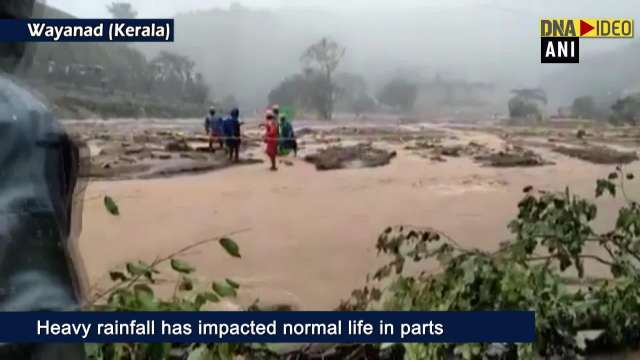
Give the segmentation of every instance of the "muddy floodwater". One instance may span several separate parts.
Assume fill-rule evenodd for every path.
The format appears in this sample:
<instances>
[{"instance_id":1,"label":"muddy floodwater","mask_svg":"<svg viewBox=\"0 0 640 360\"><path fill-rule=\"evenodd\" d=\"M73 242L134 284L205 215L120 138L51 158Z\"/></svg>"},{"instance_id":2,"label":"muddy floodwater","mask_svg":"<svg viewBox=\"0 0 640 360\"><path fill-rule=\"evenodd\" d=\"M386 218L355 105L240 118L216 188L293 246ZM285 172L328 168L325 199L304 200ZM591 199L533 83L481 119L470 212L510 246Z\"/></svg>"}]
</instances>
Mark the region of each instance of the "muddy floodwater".
<instances>
[{"instance_id":1,"label":"muddy floodwater","mask_svg":"<svg viewBox=\"0 0 640 360\"><path fill-rule=\"evenodd\" d=\"M332 309L355 288L363 285L367 273L373 271L379 263L374 246L379 233L390 225L406 224L431 226L446 233L464 246L493 250L510 236L505 225L514 217L525 186L531 185L539 189L563 190L566 185L582 195L593 199L595 181L615 169L615 164L597 164L554 151L548 134L513 135L507 138L499 131L418 124L404 127L398 134L384 126L344 125L318 127L311 124L294 124L300 135L301 153L296 157L281 158L278 172L268 171L256 126L249 123L247 133L255 142L243 149L242 157L257 160L253 163L173 176L120 179L104 177L90 180L85 196L83 227L79 245L90 283L99 287L110 269L136 259L149 261L197 241L239 231L233 238L240 244L242 259L229 258L218 246L205 247L186 255L203 279L230 278L242 284L238 305L247 306L257 298L266 303L288 303L299 309L321 310ZM371 167L356 166L321 172L303 158L321 148L362 143L395 153L386 165ZM98 129L94 136L110 133L138 131L183 131L193 138L200 130L200 121L169 122L67 123L69 127L80 132ZM481 162L465 152L469 146L498 155L515 140L535 154L540 163L516 162L514 166L493 166ZM608 227L616 216L616 200L601 199L596 202L601 206L598 226ZM115 218L105 211L101 198L108 194L119 203L121 215ZM558 140L567 146L574 145L573 130L566 130ZM618 141L617 150L636 151L636 142ZM461 144L466 147L457 153L449 152L448 144ZM591 274L606 276L599 267L589 268ZM586 139L594 144L607 144L606 139ZM629 196L640 196L636 187L629 187ZM638 166L633 161L626 165L631 171Z\"/></svg>"}]
</instances>

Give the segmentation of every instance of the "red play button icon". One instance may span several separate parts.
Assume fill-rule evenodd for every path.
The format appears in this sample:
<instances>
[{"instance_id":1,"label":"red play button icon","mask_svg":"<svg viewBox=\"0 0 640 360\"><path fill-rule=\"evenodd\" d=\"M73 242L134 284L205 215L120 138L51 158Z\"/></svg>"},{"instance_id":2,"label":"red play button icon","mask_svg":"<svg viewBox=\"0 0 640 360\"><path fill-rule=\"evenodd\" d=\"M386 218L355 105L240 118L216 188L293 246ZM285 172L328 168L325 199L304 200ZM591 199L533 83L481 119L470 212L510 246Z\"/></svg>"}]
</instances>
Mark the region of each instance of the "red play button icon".
<instances>
[{"instance_id":1,"label":"red play button icon","mask_svg":"<svg viewBox=\"0 0 640 360\"><path fill-rule=\"evenodd\" d=\"M595 28L593 26L586 22L582 20L580 20L580 36L583 36L588 33Z\"/></svg>"}]
</instances>

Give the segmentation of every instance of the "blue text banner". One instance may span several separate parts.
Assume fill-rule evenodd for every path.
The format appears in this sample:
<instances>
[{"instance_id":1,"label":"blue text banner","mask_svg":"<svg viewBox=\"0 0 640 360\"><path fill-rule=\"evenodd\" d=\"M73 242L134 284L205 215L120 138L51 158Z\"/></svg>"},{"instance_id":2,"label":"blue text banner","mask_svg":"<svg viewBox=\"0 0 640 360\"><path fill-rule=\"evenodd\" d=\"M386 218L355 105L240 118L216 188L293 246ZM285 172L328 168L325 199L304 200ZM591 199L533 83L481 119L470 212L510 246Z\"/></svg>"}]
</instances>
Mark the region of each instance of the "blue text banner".
<instances>
[{"instance_id":1,"label":"blue text banner","mask_svg":"<svg viewBox=\"0 0 640 360\"><path fill-rule=\"evenodd\" d=\"M535 314L531 312L306 312L6 312L0 314L0 342L86 342L100 343L123 342L154 343L158 342L255 343L385 343L390 342L403 343L474 343L479 342L524 343L533 342L535 335Z\"/></svg>"},{"instance_id":2,"label":"blue text banner","mask_svg":"<svg viewBox=\"0 0 640 360\"><path fill-rule=\"evenodd\" d=\"M21 19L17 20L13 19L8 20L2 19L0 23L0 42L7 42L174 42L174 19Z\"/></svg>"}]
</instances>

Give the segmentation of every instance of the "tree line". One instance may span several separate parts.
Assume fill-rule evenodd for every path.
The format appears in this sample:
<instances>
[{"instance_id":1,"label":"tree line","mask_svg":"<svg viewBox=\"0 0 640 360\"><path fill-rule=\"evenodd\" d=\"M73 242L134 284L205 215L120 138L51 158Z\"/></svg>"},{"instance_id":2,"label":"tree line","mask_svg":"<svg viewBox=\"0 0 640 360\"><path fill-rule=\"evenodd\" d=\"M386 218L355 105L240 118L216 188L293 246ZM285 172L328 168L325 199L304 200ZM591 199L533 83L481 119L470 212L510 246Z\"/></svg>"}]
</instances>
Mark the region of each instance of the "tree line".
<instances>
[{"instance_id":1,"label":"tree line","mask_svg":"<svg viewBox=\"0 0 640 360\"><path fill-rule=\"evenodd\" d=\"M640 124L640 94L630 94L616 100L611 104L599 103L593 96L587 95L577 97L566 110L560 109L559 113L575 118L608 122L613 125L636 125ZM526 88L512 90L513 95L508 104L509 114L511 118L534 118L540 120L542 117L542 107L548 103L546 92L542 89L536 89Z\"/></svg>"},{"instance_id":2,"label":"tree line","mask_svg":"<svg viewBox=\"0 0 640 360\"><path fill-rule=\"evenodd\" d=\"M380 110L385 108L390 111L409 112L413 110L418 94L418 84L399 76L395 77L382 87L376 96L372 96L365 79L361 75L349 73L338 73L337 71L346 53L346 49L335 41L325 37L308 47L301 55L301 71L285 78L268 94L268 101L272 104L276 103L295 107L304 111L315 111L322 119L330 120L337 109L353 113L357 115Z\"/></svg>"}]
</instances>

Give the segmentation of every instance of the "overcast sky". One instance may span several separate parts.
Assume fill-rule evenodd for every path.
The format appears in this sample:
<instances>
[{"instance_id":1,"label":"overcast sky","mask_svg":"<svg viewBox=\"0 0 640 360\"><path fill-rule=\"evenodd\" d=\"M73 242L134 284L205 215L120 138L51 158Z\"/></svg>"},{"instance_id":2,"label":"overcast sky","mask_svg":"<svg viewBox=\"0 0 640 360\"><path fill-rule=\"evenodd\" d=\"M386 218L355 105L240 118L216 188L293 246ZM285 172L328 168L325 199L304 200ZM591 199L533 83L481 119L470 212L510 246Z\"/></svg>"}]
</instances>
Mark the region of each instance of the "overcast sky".
<instances>
[{"instance_id":1,"label":"overcast sky","mask_svg":"<svg viewBox=\"0 0 640 360\"><path fill-rule=\"evenodd\" d=\"M527 13L533 16L546 16L550 13L561 14L567 17L609 17L616 16L633 17L636 12L636 0L617 1L613 3L604 2L599 0L583 0L580 7L576 7L574 2L567 2L552 0L521 0L517 1L505 0L129 0L139 13L139 17L171 17L180 12L185 12L202 9L221 8L227 8L233 3L239 3L246 7L268 9L291 8L311 8L347 12L378 11L422 9L436 10L446 8L466 7L470 5L491 7L496 10L507 13L512 12ZM37 0L49 4L79 17L109 17L106 7L113 0Z\"/></svg>"},{"instance_id":2,"label":"overcast sky","mask_svg":"<svg viewBox=\"0 0 640 360\"><path fill-rule=\"evenodd\" d=\"M503 0L396 0L392 1L388 0L244 0L240 1L228 0L182 0L178 1L172 0L129 0L139 12L139 17L170 17L180 12L202 9L219 8L227 8L233 3L240 3L245 7L274 9L281 8L315 8L340 11L359 11L363 9L372 10L387 10L392 9L401 10L417 8L426 8L430 9L447 8L469 5L507 3ZM107 17L106 5L112 2L111 0L39 0L79 17ZM531 5L530 0L523 0L519 8L523 5Z\"/></svg>"}]
</instances>

